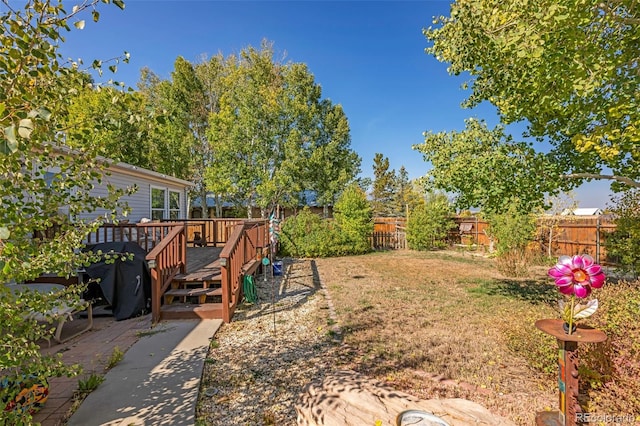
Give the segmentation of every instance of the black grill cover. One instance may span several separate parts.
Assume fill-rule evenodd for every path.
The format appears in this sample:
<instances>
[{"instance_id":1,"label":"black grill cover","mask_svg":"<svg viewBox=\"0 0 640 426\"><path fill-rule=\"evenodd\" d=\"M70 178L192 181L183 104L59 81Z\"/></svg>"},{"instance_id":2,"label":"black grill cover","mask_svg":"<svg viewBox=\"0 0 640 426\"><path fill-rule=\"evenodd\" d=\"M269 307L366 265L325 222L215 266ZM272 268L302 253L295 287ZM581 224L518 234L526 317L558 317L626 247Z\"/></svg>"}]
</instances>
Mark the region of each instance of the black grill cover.
<instances>
[{"instance_id":1,"label":"black grill cover","mask_svg":"<svg viewBox=\"0 0 640 426\"><path fill-rule=\"evenodd\" d=\"M100 279L99 286L103 296L113 309L113 314L116 320L122 320L144 314L148 309L151 292L151 279L148 265L145 259L147 252L134 242L112 242L96 244L86 248L93 252L100 252L111 255L103 257L103 260L89 266L86 270L86 274L93 279ZM133 254L132 260L125 257L129 254Z\"/></svg>"}]
</instances>

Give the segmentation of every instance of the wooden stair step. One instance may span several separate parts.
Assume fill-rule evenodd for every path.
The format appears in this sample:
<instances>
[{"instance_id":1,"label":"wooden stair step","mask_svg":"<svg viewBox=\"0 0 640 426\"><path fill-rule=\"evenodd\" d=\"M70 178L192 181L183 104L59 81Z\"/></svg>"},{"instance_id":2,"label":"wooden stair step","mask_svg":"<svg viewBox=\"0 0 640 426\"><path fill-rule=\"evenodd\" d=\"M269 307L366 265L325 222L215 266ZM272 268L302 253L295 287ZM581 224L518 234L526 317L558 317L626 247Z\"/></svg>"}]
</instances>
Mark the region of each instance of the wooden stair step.
<instances>
[{"instance_id":1,"label":"wooden stair step","mask_svg":"<svg viewBox=\"0 0 640 426\"><path fill-rule=\"evenodd\" d=\"M182 304L162 305L160 310L162 319L223 319L223 307L222 303L206 303L204 304Z\"/></svg>"},{"instance_id":2,"label":"wooden stair step","mask_svg":"<svg viewBox=\"0 0 640 426\"><path fill-rule=\"evenodd\" d=\"M204 295L207 296L211 296L222 295L222 288L183 288L181 289L170 289L165 292L165 295L175 296L177 297L200 296Z\"/></svg>"},{"instance_id":3,"label":"wooden stair step","mask_svg":"<svg viewBox=\"0 0 640 426\"><path fill-rule=\"evenodd\" d=\"M209 296L222 296L222 288L208 288L205 284L205 287L193 288L174 288L167 290L163 296L166 304L172 304L176 298L180 298L183 302L187 302L186 297L198 297L198 302L204 304Z\"/></svg>"},{"instance_id":4,"label":"wooden stair step","mask_svg":"<svg viewBox=\"0 0 640 426\"><path fill-rule=\"evenodd\" d=\"M174 277L174 281L183 282L188 282L221 281L221 275L220 271L212 271L200 270L194 273L186 274L179 274Z\"/></svg>"}]
</instances>

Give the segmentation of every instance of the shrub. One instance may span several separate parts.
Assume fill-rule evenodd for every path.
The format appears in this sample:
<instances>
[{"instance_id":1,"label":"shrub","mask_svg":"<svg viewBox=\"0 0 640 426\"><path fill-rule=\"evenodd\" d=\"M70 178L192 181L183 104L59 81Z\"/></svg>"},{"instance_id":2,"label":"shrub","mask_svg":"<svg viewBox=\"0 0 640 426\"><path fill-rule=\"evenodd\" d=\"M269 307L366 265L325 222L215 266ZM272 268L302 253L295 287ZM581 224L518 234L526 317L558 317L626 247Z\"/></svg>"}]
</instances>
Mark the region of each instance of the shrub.
<instances>
[{"instance_id":1,"label":"shrub","mask_svg":"<svg viewBox=\"0 0 640 426\"><path fill-rule=\"evenodd\" d=\"M409 248L416 250L428 250L446 247L446 239L449 231L454 225L454 221L450 218L452 211L449 201L444 194L429 194L426 199L426 203L416 206L409 216L407 223L407 241Z\"/></svg>"},{"instance_id":2,"label":"shrub","mask_svg":"<svg viewBox=\"0 0 640 426\"><path fill-rule=\"evenodd\" d=\"M372 209L363 190L356 184L351 184L341 194L334 207L334 211L335 221L340 233L340 248L341 254L361 254L371 251L370 236L373 232Z\"/></svg>"},{"instance_id":3,"label":"shrub","mask_svg":"<svg viewBox=\"0 0 640 426\"><path fill-rule=\"evenodd\" d=\"M519 209L518 200L513 200L509 205L505 212L489 214L488 219L490 227L491 236L495 241L497 260L497 268L502 274L510 276L522 275L526 273L531 260L530 253L527 248L535 236L536 228L536 219L534 215L529 213L524 213Z\"/></svg>"},{"instance_id":4,"label":"shrub","mask_svg":"<svg viewBox=\"0 0 640 426\"><path fill-rule=\"evenodd\" d=\"M328 220L324 220L318 215L314 213L306 206L302 211L295 216L290 217L285 220L282 225L281 252L285 255L297 257L323 257L330 256L335 254L335 247L339 246L336 232L333 226Z\"/></svg>"},{"instance_id":5,"label":"shrub","mask_svg":"<svg viewBox=\"0 0 640 426\"><path fill-rule=\"evenodd\" d=\"M322 219L319 215L312 213L307 206L295 216L287 218L282 225L281 252L286 255L298 257L325 257L365 253L371 250L369 238L373 230L373 224L371 216L371 208L363 191L355 185L346 188L334 206L335 220Z\"/></svg>"},{"instance_id":6,"label":"shrub","mask_svg":"<svg viewBox=\"0 0 640 426\"><path fill-rule=\"evenodd\" d=\"M632 272L636 277L640 268L640 190L632 190L625 193L613 200L616 204L611 209L617 215L615 231L608 236L607 241L607 249L608 255L616 259L619 263L622 272Z\"/></svg>"}]
</instances>

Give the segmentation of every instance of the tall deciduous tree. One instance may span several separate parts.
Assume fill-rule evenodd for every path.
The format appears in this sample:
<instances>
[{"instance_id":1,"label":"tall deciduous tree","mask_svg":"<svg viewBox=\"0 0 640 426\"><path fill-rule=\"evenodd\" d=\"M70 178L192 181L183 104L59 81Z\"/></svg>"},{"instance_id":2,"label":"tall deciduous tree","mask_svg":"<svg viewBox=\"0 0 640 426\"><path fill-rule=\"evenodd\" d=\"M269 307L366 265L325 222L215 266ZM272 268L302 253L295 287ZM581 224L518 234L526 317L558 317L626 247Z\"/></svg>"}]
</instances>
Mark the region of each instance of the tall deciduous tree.
<instances>
[{"instance_id":1,"label":"tall deciduous tree","mask_svg":"<svg viewBox=\"0 0 640 426\"><path fill-rule=\"evenodd\" d=\"M29 0L19 9L14 2L2 0L3 7L0 22L0 126L3 131L0 146L0 327L0 371L11 382L17 383L25 376L49 377L64 374L73 374L75 370L64 367L59 358L42 355L34 340L52 334L50 327L39 326L29 314L34 311L43 312L52 308L56 302L52 297L25 294L13 295L5 284L34 278L45 272L68 275L89 260L88 255L79 250L88 231L98 226L101 221L71 221L81 212L90 212L100 207L115 210L118 193L114 192L104 198L94 198L89 195L94 182L100 179L102 166L97 158L100 150L91 137L80 135L69 137L66 115L69 104L87 78L76 71L74 64L65 64L58 52L58 45L64 41L63 34L73 26L80 29L85 25L82 16L90 13L92 19L99 20L98 0L85 2L67 12L61 3L41 0ZM29 410L25 409L1 414L7 424L30 424ZM0 401L13 400L19 388L1 386ZM77 292L72 289L56 297L66 297L71 304L78 300ZM55 226L54 238L44 236ZM119 0L113 2L122 8L124 4ZM101 66L100 61L93 63L96 68Z\"/></svg>"},{"instance_id":2,"label":"tall deciduous tree","mask_svg":"<svg viewBox=\"0 0 640 426\"><path fill-rule=\"evenodd\" d=\"M180 116L180 121L189 132L193 142L187 144L192 161L192 166L190 179L195 183L195 191L201 198L203 219L208 217L208 209L206 204L207 190L205 179L206 171L212 161L212 153L207 134L209 126L209 115L217 111L216 94L208 92L214 88L208 79L215 80L216 76L205 71L198 73L193 65L182 57L177 57L172 74L172 98L175 103L175 115ZM207 70L214 70L214 68L207 68Z\"/></svg>"},{"instance_id":3,"label":"tall deciduous tree","mask_svg":"<svg viewBox=\"0 0 640 426\"><path fill-rule=\"evenodd\" d=\"M332 104L329 100L321 100L318 110L317 121L317 136L314 136L309 148L309 159L306 167L307 173L306 185L305 189L315 192L317 203L323 207L324 218L328 217L328 206L334 204L337 195L347 184L353 180L360 170L361 159L350 147L350 131L347 118L341 106Z\"/></svg>"},{"instance_id":4,"label":"tall deciduous tree","mask_svg":"<svg viewBox=\"0 0 640 426\"><path fill-rule=\"evenodd\" d=\"M78 95L72 98L66 118L68 128L67 137L74 138L92 137L94 145L102 147L102 154L111 159L146 168L152 168L152 151L149 141L149 130L153 123L153 115L147 112L144 97L139 93L131 91L126 91L110 86L103 87L98 85L88 84L78 90Z\"/></svg>"},{"instance_id":5,"label":"tall deciduous tree","mask_svg":"<svg viewBox=\"0 0 640 426\"><path fill-rule=\"evenodd\" d=\"M149 115L149 129L145 136L147 140L145 144L149 150L148 155L149 161L148 168L155 171L183 179L190 180L195 166L191 148L195 142L193 134L188 127L188 121L182 111L181 106L178 102L174 102L174 92L171 82L167 80L162 80L149 69L143 68L141 72L141 78L138 84L138 93L144 100L145 109Z\"/></svg>"},{"instance_id":6,"label":"tall deciduous tree","mask_svg":"<svg viewBox=\"0 0 640 426\"><path fill-rule=\"evenodd\" d=\"M321 101L321 89L306 66L300 63L280 63L274 60L273 46L265 42L260 49L249 47L243 50L238 57L230 57L225 63L224 90L220 98L220 109L210 116L209 138L215 155L209 171L209 183L219 185L219 190L246 207L251 218L251 206L259 206L264 214L278 205L296 205L302 190L314 190L320 202L324 204L331 202L337 192L358 172L359 158L348 147L350 141L348 123L341 107L332 105L328 100Z\"/></svg>"},{"instance_id":7,"label":"tall deciduous tree","mask_svg":"<svg viewBox=\"0 0 640 426\"><path fill-rule=\"evenodd\" d=\"M640 141L640 118L638 77L640 34L640 11L635 0L573 0L560 3L553 0L532 1L524 0L491 1L461 0L452 4L450 16L434 19L436 27L425 30L426 36L433 44L426 50L439 60L450 64L449 72L456 75L466 73L470 74L471 95L463 105L471 108L486 100L496 106L504 124L528 120L530 135L550 141L553 148L546 159L558 166L552 175L538 175L539 179L558 181L565 176L579 180L594 178L613 179L613 189L640 185L639 151L637 146Z\"/></svg>"}]
</instances>

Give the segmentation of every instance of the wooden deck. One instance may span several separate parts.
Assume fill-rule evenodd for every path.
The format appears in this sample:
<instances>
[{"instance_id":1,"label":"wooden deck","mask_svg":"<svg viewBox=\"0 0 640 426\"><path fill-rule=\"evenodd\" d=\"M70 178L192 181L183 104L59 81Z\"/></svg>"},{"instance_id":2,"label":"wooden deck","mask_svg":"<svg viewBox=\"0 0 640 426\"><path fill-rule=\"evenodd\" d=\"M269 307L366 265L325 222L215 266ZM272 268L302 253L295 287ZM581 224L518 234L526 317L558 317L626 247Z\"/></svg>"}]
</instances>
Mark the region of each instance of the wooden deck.
<instances>
[{"instance_id":1,"label":"wooden deck","mask_svg":"<svg viewBox=\"0 0 640 426\"><path fill-rule=\"evenodd\" d=\"M221 251L222 251L222 247L187 247L187 260L186 264L187 268L187 274L195 273L218 259Z\"/></svg>"},{"instance_id":2,"label":"wooden deck","mask_svg":"<svg viewBox=\"0 0 640 426\"><path fill-rule=\"evenodd\" d=\"M264 219L249 220L245 219L203 219L197 220L186 219L141 224L135 223L106 224L87 236L85 243L135 241L148 252L145 259L148 263L151 274L151 300L152 322L156 323L162 319L177 318L221 318L226 322L230 322L234 312L242 297L243 277L256 271L259 266L259 260L264 249L269 246L268 221ZM206 243L206 247L194 246L198 243Z\"/></svg>"}]
</instances>

